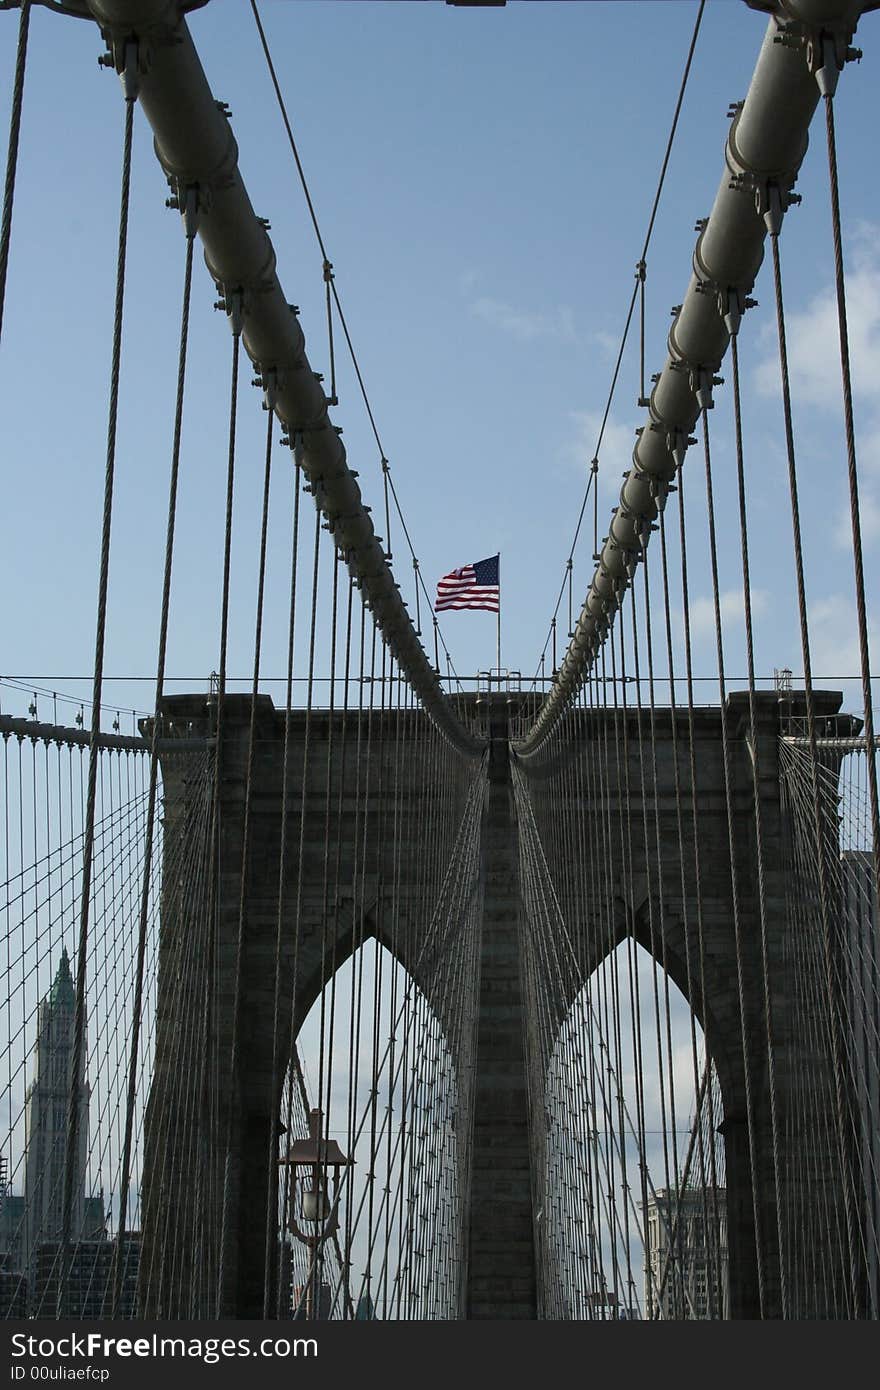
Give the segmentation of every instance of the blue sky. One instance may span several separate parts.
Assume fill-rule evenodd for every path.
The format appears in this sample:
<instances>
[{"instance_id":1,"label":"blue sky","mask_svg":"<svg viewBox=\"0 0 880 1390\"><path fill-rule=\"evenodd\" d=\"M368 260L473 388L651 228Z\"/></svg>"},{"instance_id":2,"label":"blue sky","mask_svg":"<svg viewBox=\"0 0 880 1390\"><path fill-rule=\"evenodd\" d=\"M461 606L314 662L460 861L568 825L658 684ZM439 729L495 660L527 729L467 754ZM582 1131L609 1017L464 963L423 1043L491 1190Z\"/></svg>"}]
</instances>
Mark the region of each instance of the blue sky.
<instances>
[{"instance_id":1,"label":"blue sky","mask_svg":"<svg viewBox=\"0 0 880 1390\"><path fill-rule=\"evenodd\" d=\"M530 675L538 664L581 503L697 7L689 0L636 3L521 3L475 12L434 3L262 0L261 8L315 204L388 459L428 588L450 568L501 550L505 664ZM89 696L105 442L122 118L119 82L96 65L101 46L95 27L34 8L0 370L4 506L0 514L1 670L83 698ZM149 677L155 664L184 242L143 122L137 121L106 673ZM805 204L786 219L783 247L815 673L839 679L857 667L823 131L815 129L799 185ZM195 285L168 667L175 689L203 688L217 663L230 340L199 256ZM244 178L257 212L270 218L281 283L300 312L313 368L328 370L321 264L246 0L214 0L189 21L214 93L230 104ZM737 0L709 1L647 265L647 372L663 366L670 313L689 281L695 219L708 213L721 175L728 103L744 96L767 21ZM880 510L880 203L874 169L879 17L867 15L857 37L866 61L842 75L837 111L869 596L876 589ZM766 266L741 338L758 669L800 668L783 440ZM229 671L247 681L251 664L264 419L243 369ZM745 673L730 398L720 387L712 420L729 683ZM688 456L695 661L705 702L717 698L700 449ZM264 672L284 674L290 464L278 451L270 538ZM601 454L599 527L604 534L639 423L638 341L633 335ZM380 459L349 367L340 352L337 422L382 532ZM441 625L458 672L469 675L495 661L495 621L489 614L448 614ZM0 131L6 130L18 15L0 13ZM108 680L107 704L147 709L150 684ZM574 560L576 611L593 570L590 524ZM411 563L392 522L394 564L405 595L411 593ZM3 708L23 712L28 698L0 688ZM845 687L849 708L860 709L856 684ZM689 1042L675 1063L688 1076Z\"/></svg>"},{"instance_id":2,"label":"blue sky","mask_svg":"<svg viewBox=\"0 0 880 1390\"><path fill-rule=\"evenodd\" d=\"M521 3L476 12L437 4L264 0L261 8L326 244L384 445L428 589L450 568L501 550L505 666L535 671L571 543L697 6L684 0L647 3ZM87 695L92 660L123 104L114 75L98 70L96 29L34 9L0 373L6 505L2 524L3 674L53 676L52 687ZM184 241L143 122L137 122L106 673L150 675L154 669ZM788 217L783 242L816 672L833 676L855 671L839 376L835 353L824 134L817 126L799 186L805 205ZM301 314L313 368L328 367L321 261L245 0L214 0L189 22L215 95L230 104L244 178L257 212L270 218L281 283ZM199 256L195 288L168 673L202 686L217 663L229 338ZM736 0L709 0L648 263L647 372L663 366L670 305L680 301L689 276L694 220L709 211L720 176L728 103L744 96L767 21ZM842 76L837 117L856 368L856 405L870 581L880 523L880 275L878 191L867 174L877 117L872 45L878 20L867 15L857 37L867 58ZM763 272L741 340L760 672L799 667L782 432L772 356L771 289ZM241 417L230 673L247 677L251 662L264 418L248 387ZM730 675L744 674L733 482L729 392L719 389L713 420ZM264 672L284 674L289 462L279 450L273 499ZM604 533L638 425L638 344L633 334L601 456L599 526ZM382 532L379 458L351 372L340 353L338 425ZM441 627L460 674L495 662L493 617L447 614ZM695 519L692 563L697 671L715 670L707 562ZM6 126L18 17L0 15L0 130ZM574 560L575 611L592 573L590 525ZM109 683L107 701L147 707L149 687ZM405 595L412 593L412 565L392 520L395 568ZM686 466L695 518L700 515L702 461L693 449Z\"/></svg>"}]
</instances>

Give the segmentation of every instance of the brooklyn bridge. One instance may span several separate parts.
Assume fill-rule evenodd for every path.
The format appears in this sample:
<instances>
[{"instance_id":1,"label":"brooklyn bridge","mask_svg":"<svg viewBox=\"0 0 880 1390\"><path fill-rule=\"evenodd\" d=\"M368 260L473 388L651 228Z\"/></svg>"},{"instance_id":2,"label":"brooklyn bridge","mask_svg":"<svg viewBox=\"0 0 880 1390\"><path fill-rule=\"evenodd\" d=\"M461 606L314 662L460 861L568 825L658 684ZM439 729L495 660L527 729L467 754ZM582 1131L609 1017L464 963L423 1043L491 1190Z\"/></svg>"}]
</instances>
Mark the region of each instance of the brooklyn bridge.
<instances>
[{"instance_id":1,"label":"brooklyn bridge","mask_svg":"<svg viewBox=\"0 0 880 1390\"><path fill-rule=\"evenodd\" d=\"M0 680L3 834L0 1162L0 1308L5 1318L398 1320L875 1319L880 1315L880 810L873 706L880 464L880 261L867 89L876 127L876 4L850 0L751 0L733 7L427 4L224 7L201 0L0 0L8 150L0 243L4 634ZM581 54L584 76L606 65L618 104L581 128L594 210L629 256L613 343L589 349L605 374L602 392L577 401L585 441L575 470L553 474L547 353L578 354L583 341L567 316L531 318L485 294L470 321L506 328L529 356L529 389L508 387L505 411L527 431L516 485L506 448L472 453L473 498L440 467L421 472L422 524L406 501L426 449L467 452L492 384L428 315L365 322L356 278L407 277L404 230L387 223L384 267L355 271L329 259L338 228L321 211L335 156L320 146L323 112L296 115L306 67L357 89L346 139L375 186L456 177L427 151L407 175L400 121L378 151L363 134L391 91L343 52L309 48L309 24L455 35L461 65L503 63L521 37L540 85L547 60L563 90L574 35L613 9L627 39ZM602 152L639 86L662 78L665 108L652 96L650 166L634 223L605 198ZM395 392L376 381L371 337L431 341L441 405L412 437L394 423ZM238 59L244 22L275 117L254 150L215 91L200 37ZM552 516L552 553L506 542L477 498L482 485L539 529ZM49 130L75 127L81 197L57 186ZM521 199L549 206L554 130L538 131L549 162L522 169ZM251 182L282 204L300 196L296 237L253 211ZM675 67L634 40L675 9ZM466 676L453 663L457 637L481 624L482 648ZM690 119L715 153L679 171ZM718 85L740 79L719 25L750 52L742 93ZM529 588L551 616L533 631L516 595ZM399 75L416 112L425 60ZM201 674L183 679L187 650L211 653ZM586 277L605 280L582 225ZM449 582L477 619L446 611ZM622 471L614 451L622 417L631 422ZM103 248L85 266L77 228ZM665 276L681 302L656 305ZM443 258L425 268L445 295ZM452 102L472 99L445 71Z\"/></svg>"}]
</instances>

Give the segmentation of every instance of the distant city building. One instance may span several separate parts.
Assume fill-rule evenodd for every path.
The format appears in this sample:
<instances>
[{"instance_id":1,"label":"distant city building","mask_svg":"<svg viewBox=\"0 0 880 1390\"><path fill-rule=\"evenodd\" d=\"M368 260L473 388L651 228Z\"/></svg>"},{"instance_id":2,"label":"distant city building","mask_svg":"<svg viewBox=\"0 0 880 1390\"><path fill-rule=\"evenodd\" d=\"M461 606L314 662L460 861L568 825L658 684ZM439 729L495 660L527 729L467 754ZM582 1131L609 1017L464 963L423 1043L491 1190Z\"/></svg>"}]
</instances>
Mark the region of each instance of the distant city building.
<instances>
[{"instance_id":1,"label":"distant city building","mask_svg":"<svg viewBox=\"0 0 880 1390\"><path fill-rule=\"evenodd\" d=\"M0 1317L24 1317L27 1311L28 1287L24 1257L24 1199L9 1192L4 1177L0 1189Z\"/></svg>"},{"instance_id":2,"label":"distant city building","mask_svg":"<svg viewBox=\"0 0 880 1390\"><path fill-rule=\"evenodd\" d=\"M64 1287L63 1316L80 1319L108 1319L112 1310L117 1238L104 1240L84 1240L72 1245ZM61 1272L61 1245L56 1242L45 1242L38 1247L34 1259L30 1302L31 1316L53 1320L57 1316L59 1284ZM124 1266L118 1316L125 1319L136 1317L136 1290L141 1247L140 1232L128 1232L124 1247Z\"/></svg>"},{"instance_id":3,"label":"distant city building","mask_svg":"<svg viewBox=\"0 0 880 1390\"><path fill-rule=\"evenodd\" d=\"M294 1286L292 1301L292 1318L310 1320L330 1320L333 1301L330 1285L322 1281L315 1291L314 1280L308 1283Z\"/></svg>"},{"instance_id":4,"label":"distant city building","mask_svg":"<svg viewBox=\"0 0 880 1390\"><path fill-rule=\"evenodd\" d=\"M27 1316L28 1306L28 1284L23 1272L0 1267L0 1318L23 1318Z\"/></svg>"},{"instance_id":5,"label":"distant city building","mask_svg":"<svg viewBox=\"0 0 880 1390\"><path fill-rule=\"evenodd\" d=\"M50 991L38 1005L32 1080L25 1097L24 1195L10 1193L5 1158L0 1161L0 1316L56 1316L60 1270L68 1116L75 1026L75 993L67 950L63 949ZM72 1189L67 1313L74 1317L100 1317L104 1313L116 1242L108 1240L103 1196L85 1196L86 1157L88 1152L90 1089L85 1077L85 1046L79 1067L78 1130ZM121 1301L122 1316L134 1316L134 1287L140 1250L139 1232L128 1236Z\"/></svg>"},{"instance_id":6,"label":"distant city building","mask_svg":"<svg viewBox=\"0 0 880 1390\"><path fill-rule=\"evenodd\" d=\"M704 1320L727 1317L728 1308L728 1267L725 1189L686 1188L681 1192L662 1189L648 1199L645 1214L645 1317L667 1320L695 1319Z\"/></svg>"},{"instance_id":7,"label":"distant city building","mask_svg":"<svg viewBox=\"0 0 880 1390\"><path fill-rule=\"evenodd\" d=\"M568 1318L573 1316L578 1319L585 1315L586 1320L597 1321L640 1320L641 1316L636 1306L630 1307L620 1299L614 1291L606 1288L595 1290L584 1295L585 1313L581 1314L579 1301L576 1305L577 1311L573 1314L566 1312L564 1316Z\"/></svg>"},{"instance_id":8,"label":"distant city building","mask_svg":"<svg viewBox=\"0 0 880 1390\"><path fill-rule=\"evenodd\" d=\"M9 1192L7 1158L0 1154L0 1317L25 1317L27 1312L27 1281L24 1273L23 1256L23 1239L24 1203L22 1198L14 1196Z\"/></svg>"},{"instance_id":9,"label":"distant city building","mask_svg":"<svg viewBox=\"0 0 880 1390\"><path fill-rule=\"evenodd\" d=\"M375 1320L376 1317L375 1310L371 1297L365 1293L359 1298L355 1317L356 1320Z\"/></svg>"},{"instance_id":10,"label":"distant city building","mask_svg":"<svg viewBox=\"0 0 880 1390\"><path fill-rule=\"evenodd\" d=\"M24 1264L27 1269L41 1244L60 1240L62 1234L68 1114L72 1072L75 1018L75 995L68 954L64 948L50 992L38 1005L33 1080L26 1093L25 1112L26 1141L25 1184ZM73 1179L70 1234L73 1241L99 1239L105 1235L105 1219L102 1198L85 1198L86 1157L88 1148L90 1090L85 1075L85 1045L79 1062L78 1129Z\"/></svg>"},{"instance_id":11,"label":"distant city building","mask_svg":"<svg viewBox=\"0 0 880 1390\"><path fill-rule=\"evenodd\" d=\"M4 1181L0 1194L0 1267L7 1270L23 1272L26 1268L25 1247L25 1200L23 1196L10 1193Z\"/></svg>"},{"instance_id":12,"label":"distant city building","mask_svg":"<svg viewBox=\"0 0 880 1390\"><path fill-rule=\"evenodd\" d=\"M846 974L846 1003L854 1093L859 1119L857 1164L862 1176L864 1226L867 1231L876 1231L880 1225L880 1192L877 1185L880 1168L880 1053L876 1044L880 1031L880 943L877 931L878 916L873 852L852 850L842 852L843 917L850 966ZM869 1239L865 1242L868 1282L874 1308L880 1300L880 1273L876 1244Z\"/></svg>"}]
</instances>

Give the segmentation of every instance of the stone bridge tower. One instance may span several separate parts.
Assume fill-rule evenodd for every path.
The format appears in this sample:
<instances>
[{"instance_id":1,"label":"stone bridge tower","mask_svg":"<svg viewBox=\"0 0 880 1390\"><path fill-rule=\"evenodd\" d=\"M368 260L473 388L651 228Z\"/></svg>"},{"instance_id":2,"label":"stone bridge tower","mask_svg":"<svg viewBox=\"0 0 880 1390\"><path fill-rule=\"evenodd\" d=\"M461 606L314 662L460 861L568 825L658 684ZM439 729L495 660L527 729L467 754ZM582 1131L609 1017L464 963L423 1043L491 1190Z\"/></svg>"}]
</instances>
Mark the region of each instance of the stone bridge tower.
<instances>
[{"instance_id":1,"label":"stone bridge tower","mask_svg":"<svg viewBox=\"0 0 880 1390\"><path fill-rule=\"evenodd\" d=\"M147 1123L141 1304L145 1316L191 1317L192 1271L186 1251L199 1249L195 1212L226 1186L228 1235L222 1315L262 1318L266 1260L267 1154L278 1125L282 1072L272 1039L298 1030L324 982L367 935L375 935L408 970L444 1023L442 998L432 998L432 973L420 951L419 896L409 868L429 820L434 778L423 758L391 759L401 740L419 741L422 712L373 714L371 783L364 763L365 730L348 711L348 757L340 760L341 714L292 712L288 792L297 802L306 783L301 879L298 846L288 863L280 969L281 1028L274 1025L284 714L259 697L247 882L240 875L250 698L230 697L224 709L215 942L210 948L204 924L171 900L173 865L191 798L179 758L165 760L165 901L160 950L156 1065ZM774 1190L755 838L755 806L747 696L734 694L723 711L701 707L694 715L698 816L692 816L686 712L657 711L653 734L657 773L647 810L658 818L663 875L635 841L631 859L613 845L605 872L615 929L585 930L579 972L581 985L626 931L662 961L700 1020L722 1087L732 1317L758 1317L756 1227L761 1231L765 1315L780 1316L780 1258ZM461 1304L470 1318L535 1318L540 1306L532 1163L542 1139L529 1131L528 1061L535 1030L524 999L521 952L524 887L520 880L518 779L541 816L563 759L576 759L617 713L572 712L567 740L523 762L509 741L508 702L495 696L488 719L480 850L482 923L467 1287ZM780 794L780 706L777 696L759 695L757 705L769 976L779 1117L777 1165L784 1175L799 1137L791 1122L797 1076L807 1064L828 1080L821 1092L832 1104L831 1063L818 1038L799 1027L785 941L786 825ZM234 968L241 901L245 905L238 1079L222 1097L197 1163L177 1147L167 1097L178 1093L181 1069L199 1076L199 1035L188 1019L213 970L218 1004L207 1023L221 1057L231 1048ZM613 816L642 816L639 744L648 745L647 715L628 711L627 759L603 791ZM339 883L361 882L360 898L334 905L335 934L327 935L324 811L328 791L342 803ZM165 715L193 736L211 734L211 713L203 696L168 699ZM721 719L726 719L732 759L736 857L732 879L721 747ZM836 1154L817 1154L831 1202L842 1201ZM358 875L358 805L369 801L369 861ZM839 733L852 725L837 715L839 696L817 695L819 714ZM584 826L600 811L594 795L582 789L575 808ZM684 800L685 843L680 845L675 790L676 759ZM222 1172L223 1134L232 1133L233 1172ZM382 900L392 884L397 899L391 933ZM181 959L190 951L190 993L180 994ZM738 883L739 967L734 932L732 881ZM301 893L299 942L291 928L297 892ZM608 923L608 904L593 903L594 921ZM847 1277L843 1268L829 1268L830 1284ZM173 1262L162 1256L170 1238L177 1253ZM461 792L475 771L461 766ZM836 806L825 807L836 836ZM560 999L560 1021L574 998ZM692 866L701 865L699 896Z\"/></svg>"}]
</instances>

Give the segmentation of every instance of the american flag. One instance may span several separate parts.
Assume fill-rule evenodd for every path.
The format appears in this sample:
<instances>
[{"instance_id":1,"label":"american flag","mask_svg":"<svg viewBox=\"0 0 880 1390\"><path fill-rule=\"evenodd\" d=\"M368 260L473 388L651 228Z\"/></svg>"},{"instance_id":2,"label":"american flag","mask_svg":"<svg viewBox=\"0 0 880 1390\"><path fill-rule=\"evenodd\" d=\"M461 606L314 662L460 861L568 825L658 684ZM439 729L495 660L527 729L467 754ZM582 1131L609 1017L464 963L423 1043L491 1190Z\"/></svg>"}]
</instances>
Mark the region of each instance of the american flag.
<instances>
[{"instance_id":1,"label":"american flag","mask_svg":"<svg viewBox=\"0 0 880 1390\"><path fill-rule=\"evenodd\" d=\"M500 554L454 570L440 579L438 583L435 610L440 611L451 609L477 609L500 612L500 585L499 578Z\"/></svg>"}]
</instances>

